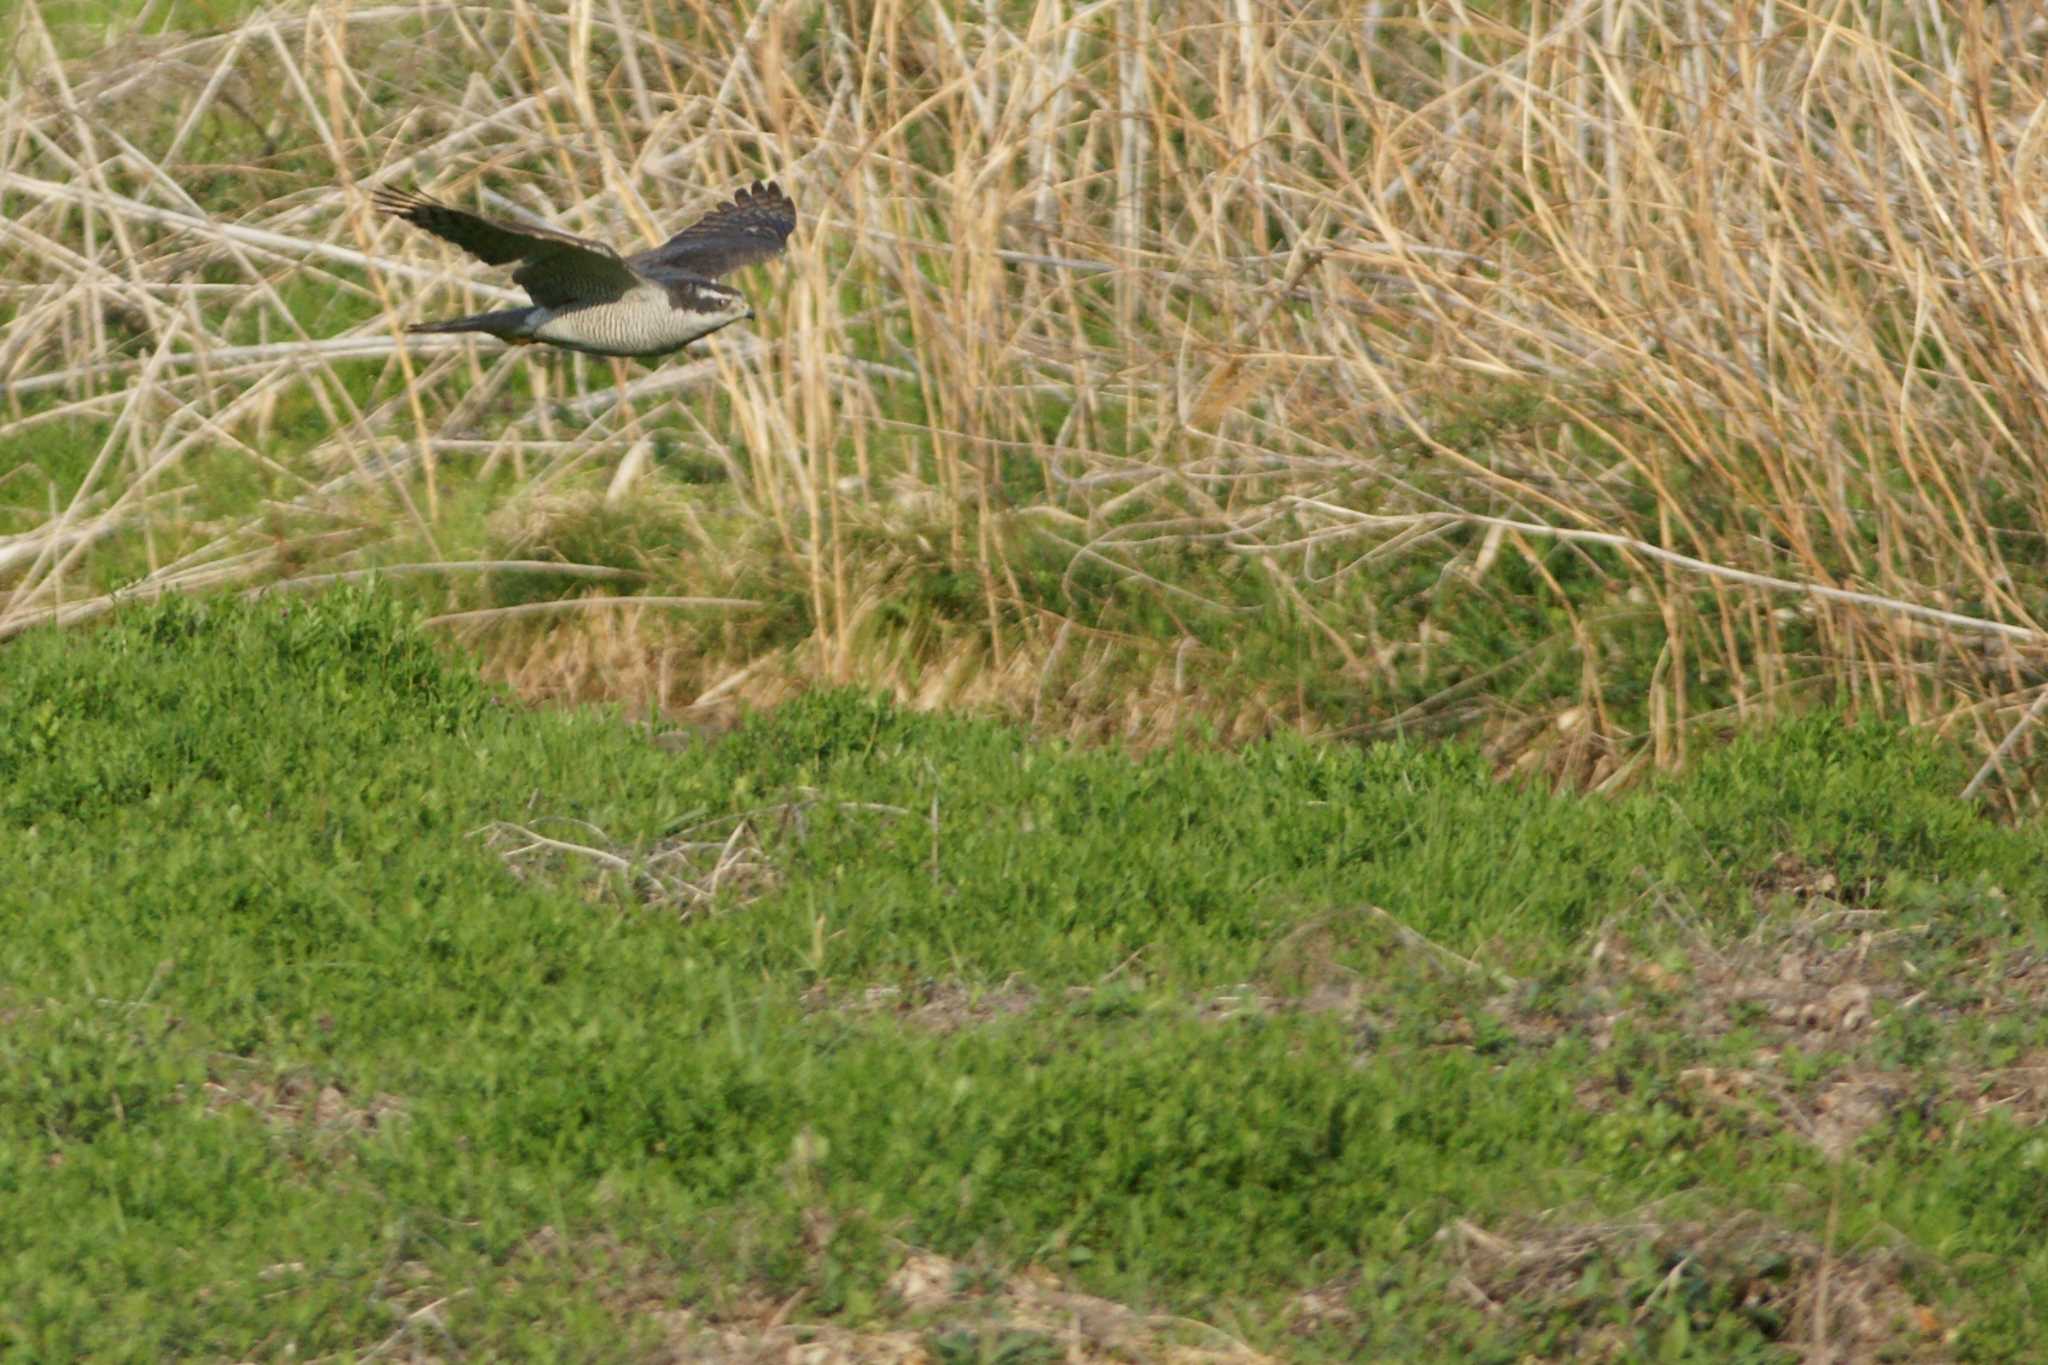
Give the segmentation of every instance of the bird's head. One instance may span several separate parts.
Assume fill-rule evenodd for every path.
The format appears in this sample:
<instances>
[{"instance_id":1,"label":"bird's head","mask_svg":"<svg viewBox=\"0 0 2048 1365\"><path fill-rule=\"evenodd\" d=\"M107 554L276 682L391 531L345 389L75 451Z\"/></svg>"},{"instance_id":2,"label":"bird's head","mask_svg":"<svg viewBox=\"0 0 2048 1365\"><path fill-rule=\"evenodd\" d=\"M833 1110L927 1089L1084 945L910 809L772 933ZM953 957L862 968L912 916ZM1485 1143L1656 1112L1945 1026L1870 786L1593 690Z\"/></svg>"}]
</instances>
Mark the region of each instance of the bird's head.
<instances>
[{"instance_id":1,"label":"bird's head","mask_svg":"<svg viewBox=\"0 0 2048 1365\"><path fill-rule=\"evenodd\" d=\"M666 288L671 306L678 310L697 315L705 324L715 328L753 317L753 311L740 291L709 281L689 279L667 281Z\"/></svg>"}]
</instances>

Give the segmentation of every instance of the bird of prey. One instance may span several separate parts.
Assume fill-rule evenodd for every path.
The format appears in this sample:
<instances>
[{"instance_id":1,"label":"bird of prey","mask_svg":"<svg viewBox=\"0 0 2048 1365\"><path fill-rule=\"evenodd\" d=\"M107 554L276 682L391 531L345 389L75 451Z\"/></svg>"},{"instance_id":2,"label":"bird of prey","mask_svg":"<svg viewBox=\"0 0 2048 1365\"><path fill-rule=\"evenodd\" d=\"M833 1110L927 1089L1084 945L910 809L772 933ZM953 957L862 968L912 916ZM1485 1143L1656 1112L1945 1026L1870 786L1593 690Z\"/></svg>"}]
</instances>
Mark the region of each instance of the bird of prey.
<instances>
[{"instance_id":1,"label":"bird of prey","mask_svg":"<svg viewBox=\"0 0 2048 1365\"><path fill-rule=\"evenodd\" d=\"M596 355L646 357L663 355L754 313L739 291L713 282L717 276L781 253L796 223L794 204L774 182L758 182L655 248L625 257L603 244L541 226L489 219L447 206L417 193L377 190L372 197L377 207L457 245L489 265L518 263L512 277L532 298L532 305L407 327L413 333L481 332L514 344L545 343Z\"/></svg>"}]
</instances>

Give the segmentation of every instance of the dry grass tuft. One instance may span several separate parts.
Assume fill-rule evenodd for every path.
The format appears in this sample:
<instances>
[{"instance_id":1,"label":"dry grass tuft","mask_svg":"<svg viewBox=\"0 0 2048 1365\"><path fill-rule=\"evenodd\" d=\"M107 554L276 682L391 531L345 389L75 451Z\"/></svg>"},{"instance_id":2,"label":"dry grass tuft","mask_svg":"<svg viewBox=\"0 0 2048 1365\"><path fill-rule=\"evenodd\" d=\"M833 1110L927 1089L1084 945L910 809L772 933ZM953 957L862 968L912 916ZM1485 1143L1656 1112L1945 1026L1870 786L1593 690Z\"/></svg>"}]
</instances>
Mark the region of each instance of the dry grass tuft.
<instances>
[{"instance_id":1,"label":"dry grass tuft","mask_svg":"<svg viewBox=\"0 0 2048 1365\"><path fill-rule=\"evenodd\" d=\"M1916 1301L1903 1282L1903 1258L1880 1250L1841 1256L1803 1236L1739 1216L1709 1225L1664 1220L1647 1211L1639 1218L1589 1224L1550 1219L1498 1233L1460 1219L1438 1234L1458 1272L1452 1285L1484 1312L1575 1320L1556 1359L1601 1361L1637 1358L1644 1344L1636 1329L1657 1309L1690 1316L1701 1328L1716 1316L1738 1315L1787 1347L1804 1350L1810 1360L1946 1359L1943 1324ZM1632 1291L1650 1266L1665 1274L1619 1326L1612 1300L1626 1287ZM1609 1268L1606 1275L1590 1275L1597 1263Z\"/></svg>"},{"instance_id":2,"label":"dry grass tuft","mask_svg":"<svg viewBox=\"0 0 2048 1365\"><path fill-rule=\"evenodd\" d=\"M931 1321L921 1330L851 1331L827 1324L785 1324L786 1311L772 1312L765 1323L704 1322L688 1310L657 1314L669 1340L687 1360L807 1361L825 1365L905 1365L948 1360L1064 1361L1077 1365L1142 1360L1169 1365L1262 1365L1272 1359L1208 1324L1161 1314L1145 1314L1113 1301L1064 1289L1058 1278L1038 1266L984 1285L969 1267L932 1253L912 1252L888 1283L891 1296L902 1307Z\"/></svg>"},{"instance_id":3,"label":"dry grass tuft","mask_svg":"<svg viewBox=\"0 0 2048 1365\"><path fill-rule=\"evenodd\" d=\"M335 1083L318 1083L302 1073L262 1078L250 1067L231 1065L222 1070L222 1079L204 1083L204 1103L209 1114L243 1107L279 1128L318 1130L332 1134L353 1135L372 1132L405 1116L402 1103L393 1096L380 1094L364 1100L351 1097Z\"/></svg>"},{"instance_id":4,"label":"dry grass tuft","mask_svg":"<svg viewBox=\"0 0 2048 1365\"><path fill-rule=\"evenodd\" d=\"M757 1362L764 1365L932 1365L951 1361L1052 1362L1093 1365L1139 1360L1167 1365L1265 1365L1272 1360L1214 1325L1164 1314L1149 1314L1113 1301L1068 1290L1059 1278L1036 1264L1010 1275L913 1249L889 1279L879 1304L857 1328L814 1313L805 1291L774 1296L750 1286L727 1288L683 1306L673 1276L642 1248L601 1236L564 1236L549 1225L527 1239L506 1269L513 1283L530 1275L553 1278L565 1270L591 1285L623 1333L643 1343L631 1358L670 1362ZM809 1225L814 1234L830 1237L830 1217L819 1212Z\"/></svg>"},{"instance_id":5,"label":"dry grass tuft","mask_svg":"<svg viewBox=\"0 0 2048 1365\"><path fill-rule=\"evenodd\" d=\"M37 0L23 0L0 100L0 439L23 465L0 542L0 635L105 609L111 573L135 597L409 560L455 561L478 502L601 488L615 505L703 484L696 514L754 578L786 586L782 629L703 642L730 606L671 606L675 632L614 608L474 625L503 672L546 693L623 696L666 709L768 699L821 680L880 684L922 704L995 705L1078 732L1169 733L1197 719L1239 736L1274 727L1483 731L1507 764L1597 785L1682 761L1695 735L1831 696L1996 745L2037 698L2048 559L2048 335L2041 309L2038 127L2048 26L1993 5L1520 8L1038 2L974 8L579 0L262 8L218 34L135 36L68 58ZM371 214L367 191L401 185L642 243L760 174L780 177L804 218L789 260L748 282L761 318L653 371L398 333L400 322L493 303L506 291L434 242ZM940 617L890 618L903 579L958 578ZM2024 799L2037 752L2022 736L1993 790ZM1475 664L1472 622L1533 611ZM679 598L732 597L686 576L646 591ZM1281 666L1245 643L1263 629L1296 642ZM445 610L478 605L471 576L452 575ZM35 453L64 432L82 447L62 461ZM879 519L897 551L871 561Z\"/></svg>"},{"instance_id":6,"label":"dry grass tuft","mask_svg":"<svg viewBox=\"0 0 2048 1365\"><path fill-rule=\"evenodd\" d=\"M549 834L510 822L497 822L480 831L487 845L499 854L513 875L521 879L559 875L566 863L579 862L619 879L636 903L686 914L709 911L715 904L728 906L766 894L776 885L775 869L764 853L754 814L737 818L724 817L697 822L640 851L617 845L582 820L549 822L576 826L574 840L561 830Z\"/></svg>"},{"instance_id":7,"label":"dry grass tuft","mask_svg":"<svg viewBox=\"0 0 2048 1365\"><path fill-rule=\"evenodd\" d=\"M802 1000L806 1010L892 1018L940 1035L1030 1012L1040 1004L1040 994L1015 976L986 990L954 980L923 979L906 986L872 985L855 992L835 991L823 982L806 989Z\"/></svg>"}]
</instances>

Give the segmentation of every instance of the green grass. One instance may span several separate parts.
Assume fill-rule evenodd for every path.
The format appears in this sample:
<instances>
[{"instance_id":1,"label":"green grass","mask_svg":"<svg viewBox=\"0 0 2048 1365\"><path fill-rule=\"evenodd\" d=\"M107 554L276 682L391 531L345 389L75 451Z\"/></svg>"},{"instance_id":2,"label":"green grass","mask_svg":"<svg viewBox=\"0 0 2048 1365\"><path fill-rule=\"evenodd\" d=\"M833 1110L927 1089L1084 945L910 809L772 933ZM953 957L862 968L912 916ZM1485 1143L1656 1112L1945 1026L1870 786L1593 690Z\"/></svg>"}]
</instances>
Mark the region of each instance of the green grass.
<instances>
[{"instance_id":1,"label":"green grass","mask_svg":"<svg viewBox=\"0 0 2048 1365\"><path fill-rule=\"evenodd\" d=\"M1176 748L1143 757L1031 741L1000 723L902 712L856 693L816 693L714 742L653 738L602 713L519 710L427 643L388 595L347 593L293 606L166 603L92 633L32 633L0 652L0 908L0 1182L16 1233L0 1265L0 1340L11 1359L364 1353L392 1336L438 1355L588 1359L656 1352L658 1307L743 1318L748 1296L802 1300L795 1320L864 1330L911 1323L951 1358L1039 1348L1037 1337L977 1336L963 1306L912 1312L886 1288L910 1246L948 1256L991 1284L1034 1264L1093 1294L1217 1324L1289 1358L1507 1359L1608 1349L1672 1359L1780 1359L1812 1326L1765 1291L1832 1255L1839 1302L1862 1276L1961 1334L1947 1345L1902 1326L1901 1347L2007 1360L2040 1350L2042 1142L2019 1106L1978 1114L1953 1076L2009 1069L2045 1040L2009 984L2044 936L2044 835L1987 824L1952 797L1967 764L1925 739L1822 717L1736 744L1682 778L1612 801L1496 784L1466 750L1273 742L1233 755ZM1859 963L1908 962L1931 1000L1903 1006L1905 967L1877 977L1868 1029L1791 1039L1754 1000L1709 1017L1721 960L1794 941L1844 962L1869 917L1814 929L1795 865L1889 931ZM687 915L643 904L640 881L570 857L511 870L478 831L499 820L636 857L745 813L772 874ZM1832 1165L1784 1114L1873 1067L1910 1094ZM1556 1227L1615 1228L1546 1282L1456 1250L1459 1220L1537 1245ZM1681 1074L1705 1066L1765 1069L1781 1088L1718 1106ZM1346 1315L1304 1322L1297 1296L1334 1293ZM1492 1286L1506 1311L1477 1312L1457 1276Z\"/></svg>"},{"instance_id":2,"label":"green grass","mask_svg":"<svg viewBox=\"0 0 2048 1365\"><path fill-rule=\"evenodd\" d=\"M260 6L255 0L173 0L164 4L146 5L137 0L45 0L39 5L40 17L70 55L87 55L93 50L84 44L89 37L131 33L168 34L205 33L229 27ZM146 10L151 18L146 25L137 25L138 12Z\"/></svg>"}]
</instances>

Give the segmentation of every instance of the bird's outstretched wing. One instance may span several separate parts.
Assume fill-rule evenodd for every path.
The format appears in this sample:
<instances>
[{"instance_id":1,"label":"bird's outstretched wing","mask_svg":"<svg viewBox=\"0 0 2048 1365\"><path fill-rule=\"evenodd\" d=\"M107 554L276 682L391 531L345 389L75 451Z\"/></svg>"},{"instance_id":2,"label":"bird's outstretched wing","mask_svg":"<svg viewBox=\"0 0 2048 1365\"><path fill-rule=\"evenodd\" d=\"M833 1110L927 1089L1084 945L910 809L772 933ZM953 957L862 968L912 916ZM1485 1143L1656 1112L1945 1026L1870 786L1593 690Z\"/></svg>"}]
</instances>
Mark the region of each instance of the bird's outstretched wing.
<instances>
[{"instance_id":1,"label":"bird's outstretched wing","mask_svg":"<svg viewBox=\"0 0 2048 1365\"><path fill-rule=\"evenodd\" d=\"M733 200L716 208L660 246L630 257L632 267L684 273L708 280L781 253L796 223L795 205L775 183L763 181L740 191Z\"/></svg>"},{"instance_id":2,"label":"bird's outstretched wing","mask_svg":"<svg viewBox=\"0 0 2048 1365\"><path fill-rule=\"evenodd\" d=\"M519 262L512 277L542 307L559 307L599 302L618 297L639 282L630 267L612 249L600 243L541 226L490 219L449 207L418 193L378 189L371 196L376 207L455 244L489 265Z\"/></svg>"}]
</instances>

